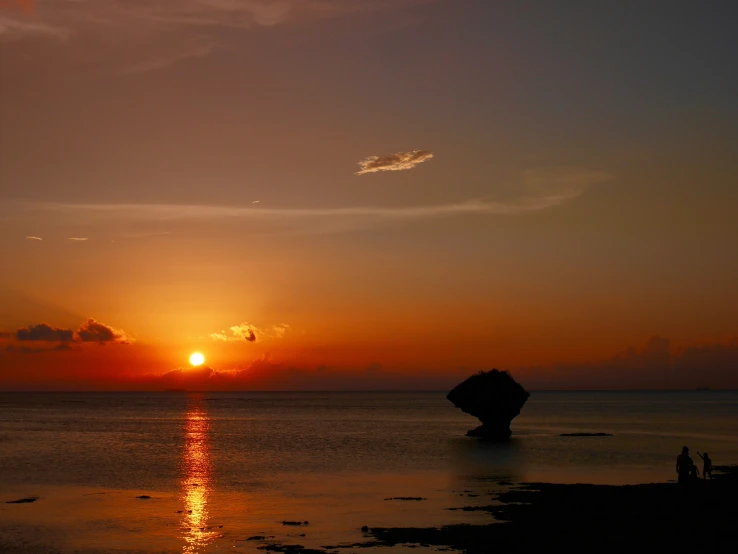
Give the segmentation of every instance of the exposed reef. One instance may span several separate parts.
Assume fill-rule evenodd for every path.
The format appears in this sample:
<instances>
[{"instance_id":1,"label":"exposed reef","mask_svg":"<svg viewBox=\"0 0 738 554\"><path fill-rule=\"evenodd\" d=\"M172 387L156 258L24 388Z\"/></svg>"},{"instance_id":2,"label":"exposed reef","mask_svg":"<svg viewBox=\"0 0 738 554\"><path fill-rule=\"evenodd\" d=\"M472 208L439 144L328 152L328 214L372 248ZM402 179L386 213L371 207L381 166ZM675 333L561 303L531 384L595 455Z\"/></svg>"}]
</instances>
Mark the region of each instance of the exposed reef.
<instances>
[{"instance_id":1,"label":"exposed reef","mask_svg":"<svg viewBox=\"0 0 738 554\"><path fill-rule=\"evenodd\" d=\"M447 394L447 399L463 411L477 418L482 422L481 426L467 432L467 436L479 437L495 441L508 441L512 434L510 427L512 420L517 416L530 395L523 387L512 378L508 372L494 369L490 371L483 371L470 377L458 385Z\"/></svg>"}]
</instances>

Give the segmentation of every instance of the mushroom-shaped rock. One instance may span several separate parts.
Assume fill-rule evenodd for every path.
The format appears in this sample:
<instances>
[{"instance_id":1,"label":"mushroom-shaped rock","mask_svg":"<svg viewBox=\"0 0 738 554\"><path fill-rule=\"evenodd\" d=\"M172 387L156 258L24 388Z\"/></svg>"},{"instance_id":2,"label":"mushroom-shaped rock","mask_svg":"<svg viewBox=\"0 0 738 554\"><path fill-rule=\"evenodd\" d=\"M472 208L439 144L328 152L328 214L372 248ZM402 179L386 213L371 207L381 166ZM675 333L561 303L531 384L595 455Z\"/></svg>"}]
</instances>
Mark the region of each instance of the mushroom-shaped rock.
<instances>
[{"instance_id":1,"label":"mushroom-shaped rock","mask_svg":"<svg viewBox=\"0 0 738 554\"><path fill-rule=\"evenodd\" d=\"M510 427L511 421L517 416L530 395L523 387L512 378L508 372L494 369L490 371L483 371L470 377L458 385L447 394L447 399L464 412L476 417L482 422L481 426L467 432L467 436L475 436L497 441L508 441L512 433Z\"/></svg>"}]
</instances>

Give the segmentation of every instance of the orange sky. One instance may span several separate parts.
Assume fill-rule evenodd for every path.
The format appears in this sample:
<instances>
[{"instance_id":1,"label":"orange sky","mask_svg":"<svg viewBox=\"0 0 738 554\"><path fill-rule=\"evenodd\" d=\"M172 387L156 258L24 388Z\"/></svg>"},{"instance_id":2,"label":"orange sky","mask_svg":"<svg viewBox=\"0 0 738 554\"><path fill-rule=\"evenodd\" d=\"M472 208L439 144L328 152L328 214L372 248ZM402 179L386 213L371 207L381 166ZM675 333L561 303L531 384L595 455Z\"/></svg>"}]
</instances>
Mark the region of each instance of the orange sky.
<instances>
[{"instance_id":1,"label":"orange sky","mask_svg":"<svg viewBox=\"0 0 738 554\"><path fill-rule=\"evenodd\" d=\"M738 387L738 248L738 188L738 82L731 54L737 47L730 3L709 13L689 5L668 20L651 5L628 17L612 3L566 5L438 0L271 0L225 3L190 0L135 3L48 0L29 15L0 3L0 388L164 388L175 381L202 388L444 388L479 369L511 369L527 386L551 388L645 388ZM177 374L193 351L201 351L210 369ZM101 339L78 330L90 317L112 331ZM36 326L42 322L60 331L50 341Z\"/></svg>"}]
</instances>

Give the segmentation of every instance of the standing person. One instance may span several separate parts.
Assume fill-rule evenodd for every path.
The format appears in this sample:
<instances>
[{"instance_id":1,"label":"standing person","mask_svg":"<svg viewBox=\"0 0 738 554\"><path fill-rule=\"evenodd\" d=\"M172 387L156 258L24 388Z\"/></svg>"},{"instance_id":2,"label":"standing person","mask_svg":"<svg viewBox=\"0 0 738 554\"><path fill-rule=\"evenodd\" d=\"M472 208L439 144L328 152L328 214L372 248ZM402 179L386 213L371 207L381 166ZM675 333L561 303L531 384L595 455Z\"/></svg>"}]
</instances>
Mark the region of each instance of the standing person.
<instances>
[{"instance_id":1,"label":"standing person","mask_svg":"<svg viewBox=\"0 0 738 554\"><path fill-rule=\"evenodd\" d=\"M694 465L692 459L689 455L689 447L683 446L681 454L677 457L676 464L676 470L678 474L678 482L685 490L688 485L690 478L690 468Z\"/></svg>"},{"instance_id":2,"label":"standing person","mask_svg":"<svg viewBox=\"0 0 738 554\"><path fill-rule=\"evenodd\" d=\"M712 461L709 457L707 451L703 456L698 450L697 452L698 456L703 460L703 479L706 479L709 472L710 478L711 480L712 476Z\"/></svg>"}]
</instances>

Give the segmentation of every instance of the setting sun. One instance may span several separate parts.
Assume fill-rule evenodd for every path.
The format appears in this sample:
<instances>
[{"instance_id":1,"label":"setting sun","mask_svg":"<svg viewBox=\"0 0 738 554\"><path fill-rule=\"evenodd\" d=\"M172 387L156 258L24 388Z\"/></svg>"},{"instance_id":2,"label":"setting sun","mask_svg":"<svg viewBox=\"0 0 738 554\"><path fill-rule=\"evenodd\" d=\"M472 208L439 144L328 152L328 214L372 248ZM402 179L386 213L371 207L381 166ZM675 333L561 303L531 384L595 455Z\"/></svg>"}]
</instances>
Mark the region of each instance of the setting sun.
<instances>
[{"instance_id":1,"label":"setting sun","mask_svg":"<svg viewBox=\"0 0 738 554\"><path fill-rule=\"evenodd\" d=\"M205 360L204 356L201 353L197 352L191 355L189 359L191 365L194 366L199 366L203 364Z\"/></svg>"}]
</instances>

